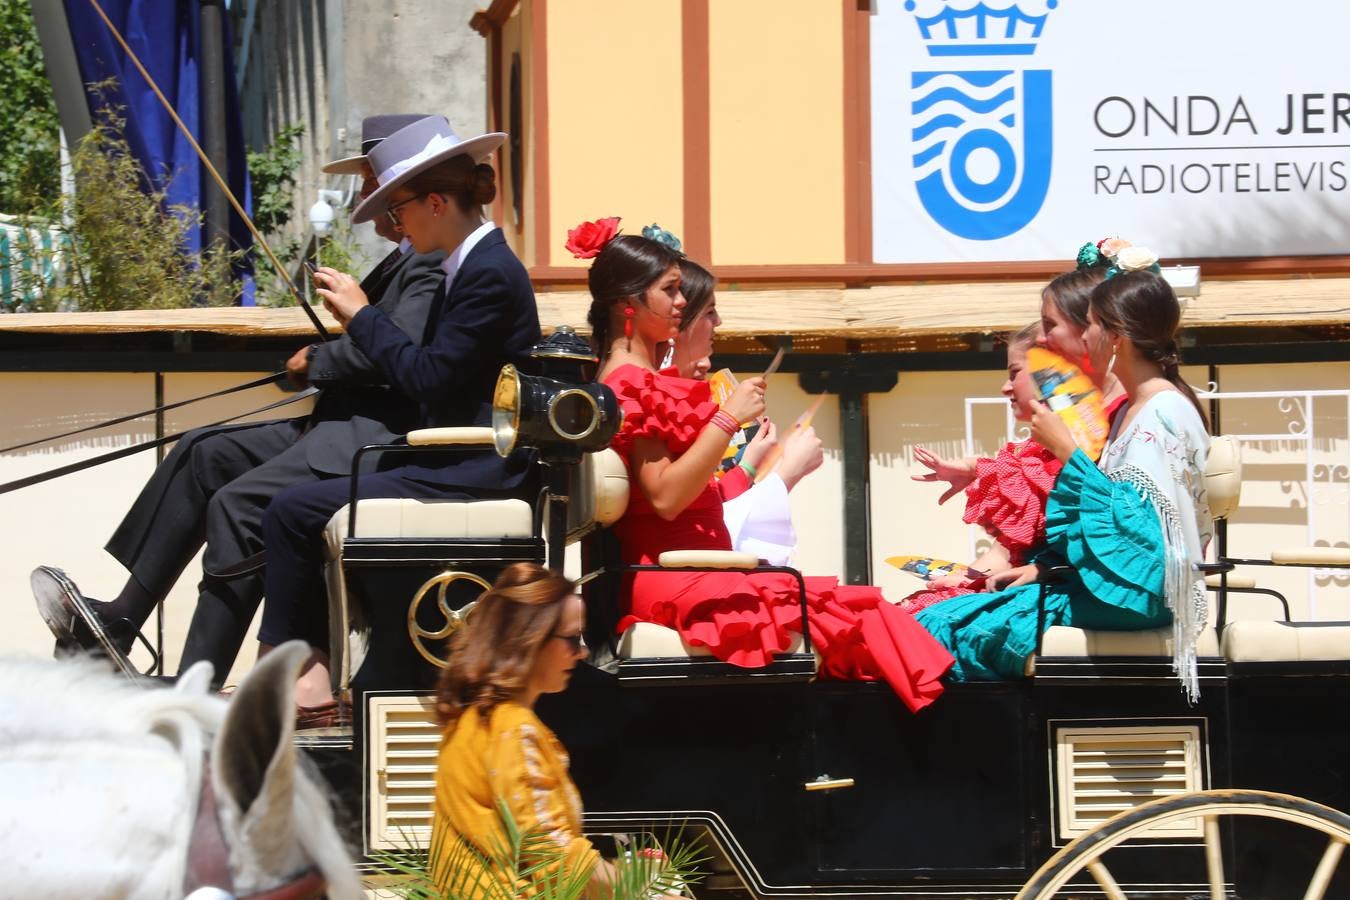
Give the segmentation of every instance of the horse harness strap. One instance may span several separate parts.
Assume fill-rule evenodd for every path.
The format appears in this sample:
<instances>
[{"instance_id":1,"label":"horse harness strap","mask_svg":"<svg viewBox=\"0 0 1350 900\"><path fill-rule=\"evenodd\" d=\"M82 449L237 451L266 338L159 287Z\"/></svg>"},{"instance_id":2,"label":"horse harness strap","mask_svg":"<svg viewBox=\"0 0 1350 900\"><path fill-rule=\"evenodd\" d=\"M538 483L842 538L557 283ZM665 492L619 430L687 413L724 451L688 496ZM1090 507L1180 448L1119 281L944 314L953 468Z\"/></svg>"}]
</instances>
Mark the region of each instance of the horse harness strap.
<instances>
[{"instance_id":1,"label":"horse harness strap","mask_svg":"<svg viewBox=\"0 0 1350 900\"><path fill-rule=\"evenodd\" d=\"M307 869L282 885L241 897L235 896L234 883L229 864L229 850L220 827L217 803L209 761L204 761L197 814L190 835L183 891L185 897L200 889L216 889L241 900L310 900L324 895L326 883L322 875L314 868Z\"/></svg>"}]
</instances>

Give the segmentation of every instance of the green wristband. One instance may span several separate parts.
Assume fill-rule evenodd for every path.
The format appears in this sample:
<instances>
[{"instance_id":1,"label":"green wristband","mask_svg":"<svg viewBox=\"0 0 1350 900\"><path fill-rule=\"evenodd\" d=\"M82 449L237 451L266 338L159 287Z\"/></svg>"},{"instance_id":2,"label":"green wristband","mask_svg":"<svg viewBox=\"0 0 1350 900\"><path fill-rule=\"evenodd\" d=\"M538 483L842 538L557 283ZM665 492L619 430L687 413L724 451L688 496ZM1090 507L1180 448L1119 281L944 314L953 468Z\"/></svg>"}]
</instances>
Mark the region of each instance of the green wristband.
<instances>
[{"instance_id":1,"label":"green wristband","mask_svg":"<svg viewBox=\"0 0 1350 900\"><path fill-rule=\"evenodd\" d=\"M753 481L757 478L757 470L754 466L744 460L739 463L739 466L745 470L750 480Z\"/></svg>"}]
</instances>

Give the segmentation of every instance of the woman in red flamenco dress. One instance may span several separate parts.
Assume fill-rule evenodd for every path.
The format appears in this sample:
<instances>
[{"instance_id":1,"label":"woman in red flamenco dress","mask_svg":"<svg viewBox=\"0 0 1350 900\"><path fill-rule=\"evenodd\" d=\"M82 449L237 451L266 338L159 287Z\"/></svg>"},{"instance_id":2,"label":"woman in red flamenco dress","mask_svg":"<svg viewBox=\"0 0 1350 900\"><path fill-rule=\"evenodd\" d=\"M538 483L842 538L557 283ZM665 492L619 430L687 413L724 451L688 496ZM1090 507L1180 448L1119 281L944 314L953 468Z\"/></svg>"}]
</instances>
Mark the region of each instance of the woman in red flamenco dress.
<instances>
[{"instance_id":1,"label":"woman in red flamenco dress","mask_svg":"<svg viewBox=\"0 0 1350 900\"><path fill-rule=\"evenodd\" d=\"M763 414L766 382L758 377L742 382L723 408L714 403L707 383L657 373L656 349L677 335L684 299L680 292L680 254L667 242L629 235L612 236L618 220L602 220L570 231L568 248L581 258L595 258L587 278L593 300L588 316L597 348L605 356L600 379L614 390L625 414L624 425L612 446L625 460L633 489L627 511L615 527L625 563L654 564L661 553L671 549L731 550L714 472L739 424ZM676 629L688 644L707 647L716 658L744 668L762 667L788 649L801 624L801 608L794 578L780 573L690 572L637 572L629 586L620 631L641 620ZM821 678L887 682L909 709L917 712L942 694L941 676L951 667L954 658L910 617L869 586L843 586L835 578L807 577L810 639L821 657Z\"/></svg>"}]
</instances>

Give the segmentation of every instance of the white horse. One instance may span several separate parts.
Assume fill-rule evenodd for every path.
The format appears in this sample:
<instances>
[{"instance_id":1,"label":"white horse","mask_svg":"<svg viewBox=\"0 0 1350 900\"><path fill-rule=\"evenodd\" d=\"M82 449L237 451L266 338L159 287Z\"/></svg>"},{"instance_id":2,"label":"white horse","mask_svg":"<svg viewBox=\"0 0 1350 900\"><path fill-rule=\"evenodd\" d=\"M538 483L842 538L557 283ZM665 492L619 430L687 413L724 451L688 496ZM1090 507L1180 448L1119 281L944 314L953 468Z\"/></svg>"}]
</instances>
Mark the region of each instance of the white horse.
<instances>
[{"instance_id":1,"label":"white horse","mask_svg":"<svg viewBox=\"0 0 1350 900\"><path fill-rule=\"evenodd\" d=\"M117 677L98 661L0 660L0 857L3 861L0 897L177 899L197 891L196 897L303 898L326 893L336 900L361 897L361 889L320 781L300 764L293 744L295 679L309 649L297 642L280 647L261 661L228 702L210 693L210 664L192 666L173 689L146 688Z\"/></svg>"}]
</instances>

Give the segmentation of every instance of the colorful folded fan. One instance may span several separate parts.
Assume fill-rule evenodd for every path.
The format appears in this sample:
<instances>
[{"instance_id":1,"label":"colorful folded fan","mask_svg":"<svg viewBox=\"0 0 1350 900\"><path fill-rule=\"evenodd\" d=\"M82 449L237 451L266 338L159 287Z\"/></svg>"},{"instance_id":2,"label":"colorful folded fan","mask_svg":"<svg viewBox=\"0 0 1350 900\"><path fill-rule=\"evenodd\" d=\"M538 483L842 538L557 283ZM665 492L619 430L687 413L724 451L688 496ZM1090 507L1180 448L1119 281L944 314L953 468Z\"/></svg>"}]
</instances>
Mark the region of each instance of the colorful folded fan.
<instances>
[{"instance_id":1,"label":"colorful folded fan","mask_svg":"<svg viewBox=\"0 0 1350 900\"><path fill-rule=\"evenodd\" d=\"M894 556L886 559L885 562L926 581L953 574L970 579L982 578L987 574L963 564L924 556Z\"/></svg>"},{"instance_id":2,"label":"colorful folded fan","mask_svg":"<svg viewBox=\"0 0 1350 900\"><path fill-rule=\"evenodd\" d=\"M752 439L758 428L758 423L752 423L748 425L742 424L741 428L730 440L721 464L721 472L734 468L750 439ZM707 379L713 400L720 406L725 405L740 382L729 369L722 369L710 374Z\"/></svg>"},{"instance_id":3,"label":"colorful folded fan","mask_svg":"<svg viewBox=\"0 0 1350 900\"><path fill-rule=\"evenodd\" d=\"M1101 392L1085 374L1072 363L1050 350L1034 346L1027 352L1027 366L1042 401L1063 419L1078 446L1094 461L1099 458L1109 436L1109 423Z\"/></svg>"}]
</instances>

